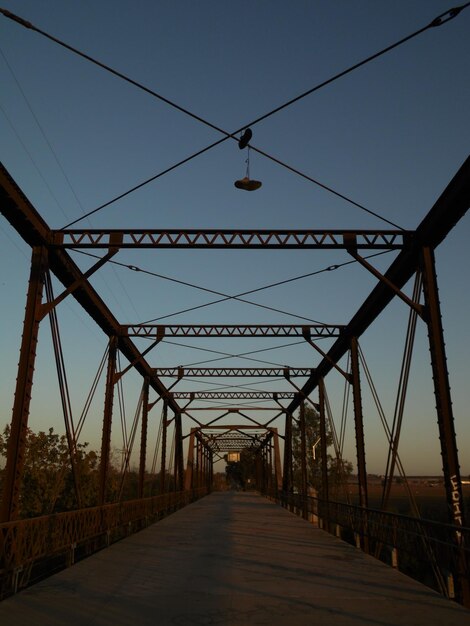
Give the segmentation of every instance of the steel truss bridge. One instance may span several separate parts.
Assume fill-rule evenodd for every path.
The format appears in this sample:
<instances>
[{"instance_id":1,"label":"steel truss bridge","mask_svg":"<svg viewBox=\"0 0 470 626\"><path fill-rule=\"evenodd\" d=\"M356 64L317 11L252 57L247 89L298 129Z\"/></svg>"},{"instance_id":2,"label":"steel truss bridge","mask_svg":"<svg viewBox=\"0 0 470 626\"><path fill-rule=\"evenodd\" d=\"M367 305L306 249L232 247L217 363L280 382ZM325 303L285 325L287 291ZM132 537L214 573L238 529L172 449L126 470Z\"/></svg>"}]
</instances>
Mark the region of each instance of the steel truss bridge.
<instances>
[{"instance_id":1,"label":"steel truss bridge","mask_svg":"<svg viewBox=\"0 0 470 626\"><path fill-rule=\"evenodd\" d=\"M221 230L51 229L3 167L0 172L0 212L31 248L31 265L3 487L0 526L0 592L5 596L27 584L37 564L62 555L66 565L71 563L76 547L89 552L144 526L212 490L215 461L231 451L253 455L257 489L307 518L315 512L326 531L340 527L351 532L362 549L379 557L384 546L401 553L417 535L444 594L446 590L444 578L451 574L457 597L464 604L470 605L469 576L470 531L467 527L439 301L434 251L467 211L470 203L470 158L462 166L416 230ZM344 250L377 280L374 288L348 322L342 325L203 325L121 324L91 284L90 278L122 249L235 249ZM441 525L369 509L363 413L362 415L360 337L397 297L409 307L411 324L424 323L428 333L449 523ZM83 505L77 433L64 400L63 409L76 506L74 510L28 519L21 518L22 479L25 465L27 434L39 329L46 317L50 319L62 398L68 394L56 309L66 298L74 298L108 339L102 421L102 435L95 505ZM326 462L321 463L321 490L317 499L308 492L305 407L313 404L320 420L319 457L326 461L328 417L325 381L332 370L339 371L352 391L357 457L358 507L332 500ZM312 362L305 366L239 368L163 366L151 362L151 350L169 338L210 339L280 338L297 337L311 347ZM142 378L142 392L137 413L140 430L138 481L133 499L123 499L123 488L111 491L111 433L118 389L131 369ZM158 492L149 489L148 466L149 413L158 400L162 409L158 446L158 468L152 467ZM100 248L105 254L85 272L80 269L68 251ZM396 256L384 273L379 271L361 254L372 250L395 250ZM210 378L219 386L211 390L187 391L174 388L190 378ZM289 392L246 388L253 379L278 380L290 386ZM389 484L398 463L398 432L392 432L390 442L392 459ZM292 448L294 426L300 431L301 455ZM129 468L130 445L123 452L122 482ZM415 289L411 297L402 289L415 276ZM53 292L51 274L62 284L59 294ZM300 471L300 487L294 491L294 467ZM351 366L345 371L339 362L348 354ZM319 394L314 403L310 395L315 391ZM283 430L273 425L282 419ZM120 355L128 362L120 368ZM130 440L136 439L137 424Z\"/></svg>"}]
</instances>

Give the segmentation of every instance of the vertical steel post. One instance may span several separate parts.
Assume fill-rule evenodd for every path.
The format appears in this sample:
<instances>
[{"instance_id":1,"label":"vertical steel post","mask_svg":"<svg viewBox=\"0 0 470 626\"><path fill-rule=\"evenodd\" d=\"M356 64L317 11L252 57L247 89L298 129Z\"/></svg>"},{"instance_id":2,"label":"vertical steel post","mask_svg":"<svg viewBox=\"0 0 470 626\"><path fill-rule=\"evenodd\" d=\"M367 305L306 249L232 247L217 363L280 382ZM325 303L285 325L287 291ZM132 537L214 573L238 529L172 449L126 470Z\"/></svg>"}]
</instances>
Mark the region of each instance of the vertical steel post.
<instances>
[{"instance_id":1,"label":"vertical steel post","mask_svg":"<svg viewBox=\"0 0 470 626\"><path fill-rule=\"evenodd\" d=\"M187 465L185 477L185 491L189 491L194 488L193 481L194 450L195 444L195 430L197 429L191 428L188 449Z\"/></svg>"},{"instance_id":2,"label":"vertical steel post","mask_svg":"<svg viewBox=\"0 0 470 626\"><path fill-rule=\"evenodd\" d=\"M203 442L201 440L201 487L203 487L205 483L205 447Z\"/></svg>"},{"instance_id":3,"label":"vertical steel post","mask_svg":"<svg viewBox=\"0 0 470 626\"><path fill-rule=\"evenodd\" d=\"M359 365L358 343L356 337L351 337L351 374L352 380L354 412L358 474L359 502L360 506L367 510L368 507L367 473L366 468L363 417ZM368 552L369 543L367 533L367 513L363 510L364 519L361 540L361 546L364 551Z\"/></svg>"},{"instance_id":4,"label":"vertical steel post","mask_svg":"<svg viewBox=\"0 0 470 626\"><path fill-rule=\"evenodd\" d=\"M197 437L196 440L196 478L195 485L198 489L201 485L201 443L199 437Z\"/></svg>"},{"instance_id":5,"label":"vertical steel post","mask_svg":"<svg viewBox=\"0 0 470 626\"><path fill-rule=\"evenodd\" d=\"M206 483L205 481L206 492L208 493L210 489L210 452L209 448L206 447Z\"/></svg>"},{"instance_id":6,"label":"vertical steel post","mask_svg":"<svg viewBox=\"0 0 470 626\"><path fill-rule=\"evenodd\" d=\"M268 445L268 471L269 469L268 476L268 490L270 495L272 494L273 488L273 449L272 434L271 436Z\"/></svg>"},{"instance_id":7,"label":"vertical steel post","mask_svg":"<svg viewBox=\"0 0 470 626\"><path fill-rule=\"evenodd\" d=\"M278 498L282 489L282 481L281 462L280 451L278 430L273 428L274 446L274 455L275 477L275 483L276 495Z\"/></svg>"},{"instance_id":8,"label":"vertical steel post","mask_svg":"<svg viewBox=\"0 0 470 626\"><path fill-rule=\"evenodd\" d=\"M213 467L214 463L213 456L213 452L211 448L209 451L209 461L210 465L209 470L209 492L211 492L213 487L213 482L214 474Z\"/></svg>"},{"instance_id":9,"label":"vertical steel post","mask_svg":"<svg viewBox=\"0 0 470 626\"><path fill-rule=\"evenodd\" d=\"M102 436L99 477L99 504L102 505L106 503L107 491L107 482L109 466L111 435L114 389L115 379L118 337L112 336L109 341L108 364L106 382L104 410L102 430Z\"/></svg>"},{"instance_id":10,"label":"vertical steel post","mask_svg":"<svg viewBox=\"0 0 470 626\"><path fill-rule=\"evenodd\" d=\"M302 515L305 520L308 516L307 499L307 458L306 435L305 405L303 401L300 406L300 412L299 421L301 441L301 448L300 452L301 458L301 483L302 505Z\"/></svg>"},{"instance_id":11,"label":"vertical steel post","mask_svg":"<svg viewBox=\"0 0 470 626\"><path fill-rule=\"evenodd\" d=\"M436 273L434 251L428 247L422 247L421 264L425 302L425 318L427 326L435 395L443 471L447 499L449 522L457 526L466 526L462 485L451 398L448 372ZM468 564L462 549L455 575L458 589L457 593L460 599L466 606L470 606L470 585L468 577ZM461 547L462 535L457 531L455 539L457 545Z\"/></svg>"},{"instance_id":12,"label":"vertical steel post","mask_svg":"<svg viewBox=\"0 0 470 626\"><path fill-rule=\"evenodd\" d=\"M160 483L160 494L164 494L166 485L166 463L167 441L167 427L168 403L165 398L163 405L162 418L162 428L161 451L161 460Z\"/></svg>"},{"instance_id":13,"label":"vertical steel post","mask_svg":"<svg viewBox=\"0 0 470 626\"><path fill-rule=\"evenodd\" d=\"M292 503L292 414L286 412L285 434L284 449L283 480L282 484L284 503L291 505Z\"/></svg>"},{"instance_id":14,"label":"vertical steel post","mask_svg":"<svg viewBox=\"0 0 470 626\"><path fill-rule=\"evenodd\" d=\"M355 424L356 445L357 455L359 494L359 503L361 507L368 507L367 475L366 470L364 434L362 404L359 367L358 348L357 337L351 338L351 368L353 392L353 397Z\"/></svg>"},{"instance_id":15,"label":"vertical steel post","mask_svg":"<svg viewBox=\"0 0 470 626\"><path fill-rule=\"evenodd\" d=\"M142 411L140 457L139 474L138 497L143 499L144 493L145 470L146 460L147 436L148 428L148 418L149 396L149 378L145 376L143 386Z\"/></svg>"},{"instance_id":16,"label":"vertical steel post","mask_svg":"<svg viewBox=\"0 0 470 626\"><path fill-rule=\"evenodd\" d=\"M175 415L175 487L177 491L183 491L184 487L184 464L183 451L182 428L182 422L181 413L177 412Z\"/></svg>"},{"instance_id":17,"label":"vertical steel post","mask_svg":"<svg viewBox=\"0 0 470 626\"><path fill-rule=\"evenodd\" d=\"M265 494L267 489L267 450L265 446L263 446L262 451L261 460L262 458L262 493Z\"/></svg>"},{"instance_id":18,"label":"vertical steel post","mask_svg":"<svg viewBox=\"0 0 470 626\"><path fill-rule=\"evenodd\" d=\"M321 498L325 507L324 529L329 533L329 495L328 472L327 441L326 423L325 402L325 392L324 379L320 378L318 387L319 389L319 402L320 424L320 446L322 469L322 485Z\"/></svg>"},{"instance_id":19,"label":"vertical steel post","mask_svg":"<svg viewBox=\"0 0 470 626\"><path fill-rule=\"evenodd\" d=\"M17 517L19 509L19 499L25 455L30 402L33 382L33 376L40 319L40 313L47 262L47 250L43 247L33 247L24 321L13 409L8 443L2 503L0 514L0 521L5 522L13 520Z\"/></svg>"}]
</instances>

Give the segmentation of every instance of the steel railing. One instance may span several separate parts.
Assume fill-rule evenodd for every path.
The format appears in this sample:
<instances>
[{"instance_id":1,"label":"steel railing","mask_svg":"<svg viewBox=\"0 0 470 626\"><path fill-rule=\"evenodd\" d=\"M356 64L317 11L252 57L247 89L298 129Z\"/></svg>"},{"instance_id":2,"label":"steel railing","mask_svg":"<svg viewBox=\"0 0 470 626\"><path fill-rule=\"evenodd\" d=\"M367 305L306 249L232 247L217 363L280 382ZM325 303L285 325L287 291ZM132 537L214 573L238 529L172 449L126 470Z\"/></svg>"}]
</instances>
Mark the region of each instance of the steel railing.
<instances>
[{"instance_id":1,"label":"steel railing","mask_svg":"<svg viewBox=\"0 0 470 626\"><path fill-rule=\"evenodd\" d=\"M200 498L208 493L206 487L189 491L173 492L147 498L120 502L33 518L21 519L0 524L0 598L5 597L30 584L99 550L120 539L146 527L150 524Z\"/></svg>"}]
</instances>

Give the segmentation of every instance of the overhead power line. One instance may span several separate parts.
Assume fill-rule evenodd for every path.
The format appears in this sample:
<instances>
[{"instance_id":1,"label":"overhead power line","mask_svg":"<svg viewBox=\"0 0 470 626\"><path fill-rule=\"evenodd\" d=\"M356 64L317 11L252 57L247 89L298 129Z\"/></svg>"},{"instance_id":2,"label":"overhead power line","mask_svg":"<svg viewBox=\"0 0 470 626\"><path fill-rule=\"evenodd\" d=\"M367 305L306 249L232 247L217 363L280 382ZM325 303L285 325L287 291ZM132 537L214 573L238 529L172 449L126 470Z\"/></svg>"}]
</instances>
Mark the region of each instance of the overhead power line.
<instances>
[{"instance_id":1,"label":"overhead power line","mask_svg":"<svg viewBox=\"0 0 470 626\"><path fill-rule=\"evenodd\" d=\"M0 8L0 13L18 23L24 27L30 29L114 75L122 79L192 118L224 135L224 137L150 178L144 181L109 201L92 210L63 227L66 228L99 211L156 179L184 164L230 138L236 140L236 135L249 126L253 126L282 110L372 61L400 46L428 30L442 25L453 19L469 6L470 1L463 5L449 9L418 30L331 77L246 124L230 133L160 94L146 86L46 32L20 17L5 9ZM251 148L260 154L319 186L359 208L396 227L402 228L389 220L307 175L260 150L251 145Z\"/></svg>"},{"instance_id":2,"label":"overhead power line","mask_svg":"<svg viewBox=\"0 0 470 626\"><path fill-rule=\"evenodd\" d=\"M327 272L334 271L343 267L357 263L357 260L353 259L337 264L331 265L315 271L273 283L234 295L230 295L186 281L170 277L132 265L109 259L108 263L129 269L136 272L141 272L148 275L202 291L222 296L222 298L207 303L141 322L143 324L147 324L159 321L163 319L210 306L230 300L234 300L283 314L314 323L324 323L307 317L284 311L265 305L241 298L243 296L262 291ZM82 250L75 251L90 257L100 259L99 255ZM390 250L386 250L369 255L363 258L368 259L391 252Z\"/></svg>"}]
</instances>

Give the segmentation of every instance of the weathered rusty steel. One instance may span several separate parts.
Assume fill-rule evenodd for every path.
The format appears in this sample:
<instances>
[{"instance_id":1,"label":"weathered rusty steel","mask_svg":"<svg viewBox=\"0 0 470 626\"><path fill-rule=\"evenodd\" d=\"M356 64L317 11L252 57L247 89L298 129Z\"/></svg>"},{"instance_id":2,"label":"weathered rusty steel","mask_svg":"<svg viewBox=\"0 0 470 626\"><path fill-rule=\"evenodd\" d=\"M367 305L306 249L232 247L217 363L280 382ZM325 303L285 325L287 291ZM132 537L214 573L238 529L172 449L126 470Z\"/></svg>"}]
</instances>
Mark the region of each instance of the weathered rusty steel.
<instances>
[{"instance_id":1,"label":"weathered rusty steel","mask_svg":"<svg viewBox=\"0 0 470 626\"><path fill-rule=\"evenodd\" d=\"M357 461L358 471L359 501L361 507L368 507L367 473L366 468L364 435L363 414L361 392L357 338L353 337L351 340L351 363L352 385L354 412Z\"/></svg>"},{"instance_id":2,"label":"weathered rusty steel","mask_svg":"<svg viewBox=\"0 0 470 626\"><path fill-rule=\"evenodd\" d=\"M305 377L310 376L314 372L314 368L295 368L291 367L283 368L218 368L174 367L166 367L161 368L154 368L153 371L158 377L174 377L181 378L185 376L192 377L279 377L277 378L285 377L286 372L292 377Z\"/></svg>"},{"instance_id":3,"label":"weathered rusty steel","mask_svg":"<svg viewBox=\"0 0 470 626\"><path fill-rule=\"evenodd\" d=\"M121 325L121 334L130 337L160 338L167 337L201 338L218 337L250 338L257 337L303 337L307 331L311 337L323 338L330 337L338 337L344 327L340 325L326 325L322 324L304 325L178 325L133 324L135 325Z\"/></svg>"},{"instance_id":4,"label":"weathered rusty steel","mask_svg":"<svg viewBox=\"0 0 470 626\"><path fill-rule=\"evenodd\" d=\"M465 527L465 509L452 406L443 331L433 249L423 246L421 267L425 300L425 317L427 325L434 385L444 479L447 501L449 522L458 527ZM463 551L461 531L457 531L454 540L461 553L454 572L460 601L470 606L470 582L467 576L467 566Z\"/></svg>"},{"instance_id":5,"label":"weathered rusty steel","mask_svg":"<svg viewBox=\"0 0 470 626\"><path fill-rule=\"evenodd\" d=\"M147 376L144 380L142 394L142 411L141 434L139 465L139 472L138 495L141 499L144 495L145 472L146 462L147 441L148 425L149 401L149 380Z\"/></svg>"},{"instance_id":6,"label":"weathered rusty steel","mask_svg":"<svg viewBox=\"0 0 470 626\"><path fill-rule=\"evenodd\" d=\"M183 447L182 424L182 420L181 411L175 414L175 463L175 485L177 491L182 491L184 488L184 464Z\"/></svg>"},{"instance_id":7,"label":"weathered rusty steel","mask_svg":"<svg viewBox=\"0 0 470 626\"><path fill-rule=\"evenodd\" d=\"M33 380L33 376L40 318L40 310L43 292L47 262L47 251L43 246L33 247L31 267L18 369L10 434L7 451L7 457L2 498L2 505L0 511L0 521L9 521L15 518L18 513L22 471L24 464L29 411Z\"/></svg>"},{"instance_id":8,"label":"weathered rusty steel","mask_svg":"<svg viewBox=\"0 0 470 626\"><path fill-rule=\"evenodd\" d=\"M195 434L196 429L192 428L190 432L190 437L188 445L187 462L186 470L185 475L185 491L188 491L194 487L194 451L196 443Z\"/></svg>"},{"instance_id":9,"label":"weathered rusty steel","mask_svg":"<svg viewBox=\"0 0 470 626\"><path fill-rule=\"evenodd\" d=\"M0 211L27 243L33 247L38 246L44 246L48 248L48 267L62 283L66 289L73 286L75 291L70 295L84 308L105 334L110 337L119 335L120 324L88 281L84 280L84 275L65 250L50 247L51 230L10 176L4 167L0 163ZM161 397L166 392L166 388L157 377L129 337L119 337L119 350L125 357L143 377L150 376L150 385ZM172 410L176 412L180 408L174 400L170 398L169 403ZM114 235L110 238L110 248L115 247L113 243Z\"/></svg>"},{"instance_id":10,"label":"weathered rusty steel","mask_svg":"<svg viewBox=\"0 0 470 626\"><path fill-rule=\"evenodd\" d=\"M79 249L88 248L107 248L111 247L126 248L220 248L242 249L246 248L323 249L345 249L347 244L344 240L345 235L355 239L355 244L358 249L402 249L413 235L413 231L397 230L290 230L257 230L191 229L187 230L165 229L66 229L50 231L49 245L54 247Z\"/></svg>"},{"instance_id":11,"label":"weathered rusty steel","mask_svg":"<svg viewBox=\"0 0 470 626\"><path fill-rule=\"evenodd\" d=\"M0 581L4 595L9 592L8 583L15 571L21 568L25 569L33 563L50 556L65 554L76 546L104 537L104 546L115 538L120 538L128 533L130 526L136 525L136 529L148 525L160 517L177 509L206 494L207 490L203 486L199 490L174 492L148 498L128 501L33 518L0 523Z\"/></svg>"},{"instance_id":12,"label":"weathered rusty steel","mask_svg":"<svg viewBox=\"0 0 470 626\"><path fill-rule=\"evenodd\" d=\"M320 446L322 486L321 495L323 500L326 504L325 530L329 531L328 511L329 493L328 468L327 437L325 402L325 384L323 378L319 382L319 415L320 437Z\"/></svg>"},{"instance_id":13,"label":"weathered rusty steel","mask_svg":"<svg viewBox=\"0 0 470 626\"><path fill-rule=\"evenodd\" d=\"M162 418L162 429L161 452L161 458L160 481L160 493L164 493L166 486L166 463L167 447L167 443L168 411L168 404L165 399L163 403Z\"/></svg>"},{"instance_id":14,"label":"weathered rusty steel","mask_svg":"<svg viewBox=\"0 0 470 626\"><path fill-rule=\"evenodd\" d=\"M287 411L285 418L285 428L284 451L283 476L282 485L282 489L286 494L291 492L293 487L292 480L292 464L293 460L292 449L292 423L293 417L291 412Z\"/></svg>"},{"instance_id":15,"label":"weathered rusty steel","mask_svg":"<svg viewBox=\"0 0 470 626\"><path fill-rule=\"evenodd\" d=\"M257 392L243 391L237 392L197 391L192 392L170 392L171 397L172 396L177 400L215 400L259 400L263 399L268 400L290 400L294 398L296 392L271 392L263 391Z\"/></svg>"},{"instance_id":16,"label":"weathered rusty steel","mask_svg":"<svg viewBox=\"0 0 470 626\"><path fill-rule=\"evenodd\" d=\"M301 492L304 497L305 504L302 511L304 519L307 519L307 499L306 501L307 493L307 459L306 436L305 404L303 401L300 407L299 423L301 446L300 454L301 476Z\"/></svg>"},{"instance_id":17,"label":"weathered rusty steel","mask_svg":"<svg viewBox=\"0 0 470 626\"><path fill-rule=\"evenodd\" d=\"M458 571L463 563L464 569L461 573L465 580L470 580L470 528L442 523L435 521L369 509L367 513L367 528L369 543L385 546L398 552L398 562L400 562L400 554L408 554L414 563L428 564L423 568L424 582L429 585L428 575L436 566L441 579L447 580L449 573ZM364 511L361 507L331 501L328 506L331 523L358 534L363 527ZM316 511L319 516L324 517L325 501L310 499L309 506ZM460 532L462 539L461 545L457 545L454 540L456 532Z\"/></svg>"},{"instance_id":18,"label":"weathered rusty steel","mask_svg":"<svg viewBox=\"0 0 470 626\"><path fill-rule=\"evenodd\" d=\"M99 477L99 504L102 505L106 503L107 495L107 481L110 459L111 437L114 392L117 352L117 337L111 337L109 343L108 362L106 382L104 408L102 430L102 436Z\"/></svg>"},{"instance_id":19,"label":"weathered rusty steel","mask_svg":"<svg viewBox=\"0 0 470 626\"><path fill-rule=\"evenodd\" d=\"M422 246L435 248L441 243L456 224L466 213L470 205L470 157L468 157L429 212L417 228L407 246L398 255L384 275L398 289L402 289L415 272L420 262ZM303 393L308 396L317 386L320 379L325 377L347 352L349 350L351 337L360 337L386 307L396 295L384 282L380 281L369 295L338 338L302 388ZM293 412L300 406L301 398L295 398L288 407Z\"/></svg>"}]
</instances>

